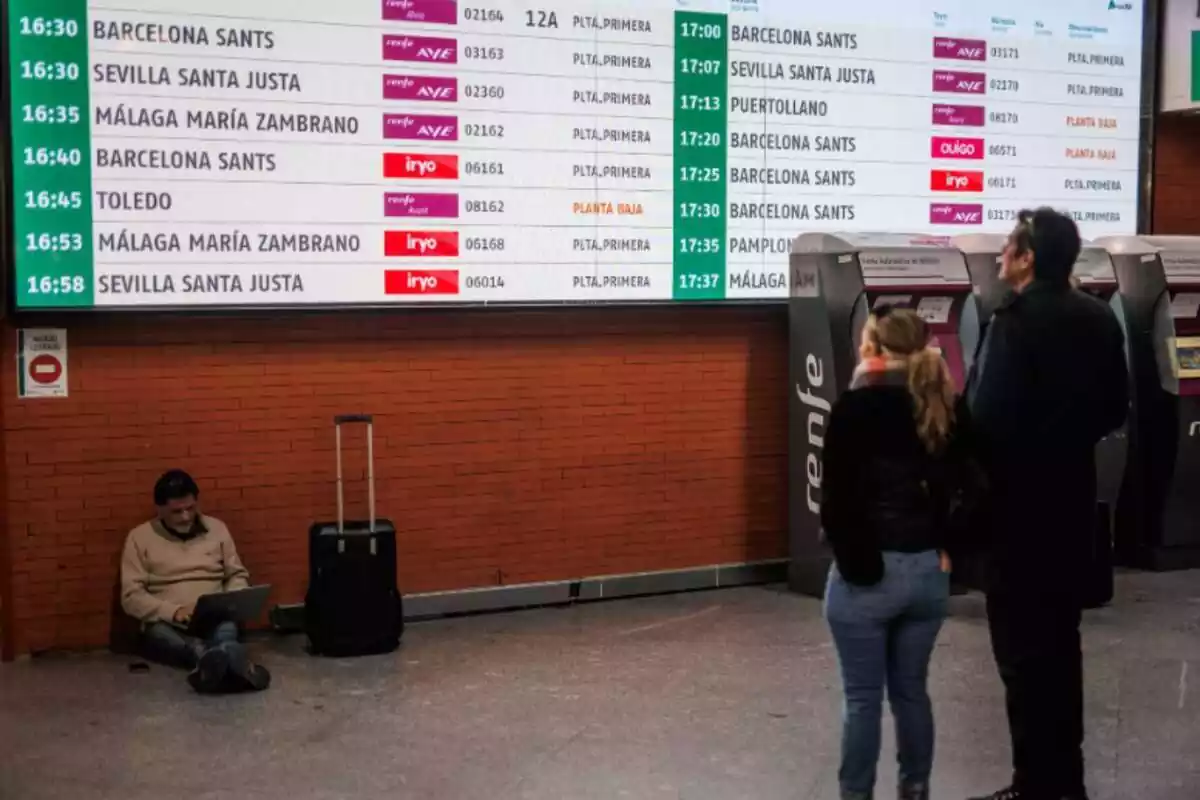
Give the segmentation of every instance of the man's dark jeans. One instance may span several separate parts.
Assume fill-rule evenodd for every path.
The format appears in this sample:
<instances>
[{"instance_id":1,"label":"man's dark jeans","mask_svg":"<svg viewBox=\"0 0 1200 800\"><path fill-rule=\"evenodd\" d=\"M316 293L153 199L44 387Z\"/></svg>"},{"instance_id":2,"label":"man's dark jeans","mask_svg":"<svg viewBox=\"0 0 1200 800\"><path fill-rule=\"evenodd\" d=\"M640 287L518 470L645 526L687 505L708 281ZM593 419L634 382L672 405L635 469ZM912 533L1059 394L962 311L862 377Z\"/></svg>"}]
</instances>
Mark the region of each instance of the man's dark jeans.
<instances>
[{"instance_id":1,"label":"man's dark jeans","mask_svg":"<svg viewBox=\"0 0 1200 800\"><path fill-rule=\"evenodd\" d=\"M227 651L231 661L245 659L240 655L241 646L238 642L238 627L236 623L226 622L217 626L205 640L187 635L177 627L164 622L155 622L148 626L143 633L143 644L147 657L155 661L173 666L195 669L201 656L210 649L222 649Z\"/></svg>"},{"instance_id":2,"label":"man's dark jeans","mask_svg":"<svg viewBox=\"0 0 1200 800\"><path fill-rule=\"evenodd\" d=\"M1085 797L1083 745L1083 679L1080 629L1081 605L1067 597L1022 597L1000 592L988 595L988 614L993 650L1005 688L1013 755L1014 785L1032 800L1043 798Z\"/></svg>"}]
</instances>

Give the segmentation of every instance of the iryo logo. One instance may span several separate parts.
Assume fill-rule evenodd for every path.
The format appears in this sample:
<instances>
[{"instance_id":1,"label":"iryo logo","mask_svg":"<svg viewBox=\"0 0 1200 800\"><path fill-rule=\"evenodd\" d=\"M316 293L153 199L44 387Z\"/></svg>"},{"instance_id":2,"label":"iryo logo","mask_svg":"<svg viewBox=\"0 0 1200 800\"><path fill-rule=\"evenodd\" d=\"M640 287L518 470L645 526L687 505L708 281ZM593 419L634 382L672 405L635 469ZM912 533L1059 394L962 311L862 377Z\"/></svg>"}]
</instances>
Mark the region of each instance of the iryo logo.
<instances>
[{"instance_id":1,"label":"iryo logo","mask_svg":"<svg viewBox=\"0 0 1200 800\"><path fill-rule=\"evenodd\" d=\"M934 92L964 94L986 94L986 77L984 73L941 70L934 70L932 83Z\"/></svg>"},{"instance_id":2,"label":"iryo logo","mask_svg":"<svg viewBox=\"0 0 1200 800\"><path fill-rule=\"evenodd\" d=\"M457 270L385 270L385 295L459 295L459 274Z\"/></svg>"},{"instance_id":3,"label":"iryo logo","mask_svg":"<svg viewBox=\"0 0 1200 800\"><path fill-rule=\"evenodd\" d=\"M412 62L453 64L457 63L458 47L457 42L454 38L393 35L383 35L383 56L384 60Z\"/></svg>"},{"instance_id":4,"label":"iryo logo","mask_svg":"<svg viewBox=\"0 0 1200 800\"><path fill-rule=\"evenodd\" d=\"M458 120L456 116L436 115L385 114L383 122L383 135L385 139L436 141L456 141L458 137Z\"/></svg>"},{"instance_id":5,"label":"iryo logo","mask_svg":"<svg viewBox=\"0 0 1200 800\"><path fill-rule=\"evenodd\" d=\"M395 21L453 25L457 24L457 0L383 0L382 17L384 21Z\"/></svg>"},{"instance_id":6,"label":"iryo logo","mask_svg":"<svg viewBox=\"0 0 1200 800\"><path fill-rule=\"evenodd\" d=\"M943 225L977 225L982 223L983 215L983 204L931 204L929 220L930 224Z\"/></svg>"},{"instance_id":7,"label":"iryo logo","mask_svg":"<svg viewBox=\"0 0 1200 800\"><path fill-rule=\"evenodd\" d=\"M383 171L384 177L390 179L417 179L454 180L459 178L459 159L457 155L441 154L387 153L384 156Z\"/></svg>"},{"instance_id":8,"label":"iryo logo","mask_svg":"<svg viewBox=\"0 0 1200 800\"><path fill-rule=\"evenodd\" d=\"M983 158L984 152L984 140L981 138L933 137L931 141L931 157L938 159L956 159L979 160Z\"/></svg>"},{"instance_id":9,"label":"iryo logo","mask_svg":"<svg viewBox=\"0 0 1200 800\"><path fill-rule=\"evenodd\" d=\"M383 95L386 100L453 102L458 100L458 78L414 75L385 75L383 79Z\"/></svg>"},{"instance_id":10,"label":"iryo logo","mask_svg":"<svg viewBox=\"0 0 1200 800\"><path fill-rule=\"evenodd\" d=\"M932 124L937 125L952 126L981 127L985 125L986 113L984 106L975 106L940 104L934 104L932 108Z\"/></svg>"},{"instance_id":11,"label":"iryo logo","mask_svg":"<svg viewBox=\"0 0 1200 800\"><path fill-rule=\"evenodd\" d=\"M983 171L933 170L931 174L930 187L932 191L949 192L979 193L983 191L984 175Z\"/></svg>"},{"instance_id":12,"label":"iryo logo","mask_svg":"<svg viewBox=\"0 0 1200 800\"><path fill-rule=\"evenodd\" d=\"M934 37L933 42L933 57L939 59L944 59L981 62L986 61L987 45L986 41L974 39L960 39L944 37Z\"/></svg>"},{"instance_id":13,"label":"iryo logo","mask_svg":"<svg viewBox=\"0 0 1200 800\"><path fill-rule=\"evenodd\" d=\"M459 253L459 235L457 231L385 231L384 254L388 257L456 257Z\"/></svg>"}]
</instances>

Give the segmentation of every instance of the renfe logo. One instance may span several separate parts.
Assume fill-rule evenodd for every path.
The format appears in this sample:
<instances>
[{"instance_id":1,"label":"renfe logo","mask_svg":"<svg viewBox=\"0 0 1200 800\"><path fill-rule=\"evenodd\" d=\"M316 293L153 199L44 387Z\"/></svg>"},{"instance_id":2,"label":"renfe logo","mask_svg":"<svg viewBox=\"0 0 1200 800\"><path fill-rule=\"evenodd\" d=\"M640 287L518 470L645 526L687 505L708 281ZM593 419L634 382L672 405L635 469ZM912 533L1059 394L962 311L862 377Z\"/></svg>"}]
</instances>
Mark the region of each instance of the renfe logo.
<instances>
[{"instance_id":1,"label":"renfe logo","mask_svg":"<svg viewBox=\"0 0 1200 800\"><path fill-rule=\"evenodd\" d=\"M832 411L830 402L816 392L823 388L824 380L824 366L821 360L813 354L807 354L805 361L805 376L807 380L807 388L797 384L795 388L799 401L808 409L807 424L807 439L810 451L806 454L805 469L807 481L806 494L807 507L812 514L819 515L821 498L820 492L823 478L822 458L828 414Z\"/></svg>"},{"instance_id":2,"label":"renfe logo","mask_svg":"<svg viewBox=\"0 0 1200 800\"><path fill-rule=\"evenodd\" d=\"M385 270L385 295L459 295L459 274L457 270Z\"/></svg>"},{"instance_id":3,"label":"renfe logo","mask_svg":"<svg viewBox=\"0 0 1200 800\"><path fill-rule=\"evenodd\" d=\"M974 106L943 104L934 104L932 108L932 121L933 125L980 127L984 126L986 117L985 107L981 106Z\"/></svg>"},{"instance_id":4,"label":"renfe logo","mask_svg":"<svg viewBox=\"0 0 1200 800\"><path fill-rule=\"evenodd\" d=\"M384 60L426 63L455 64L458 59L458 44L454 38L393 35L383 35L383 56Z\"/></svg>"},{"instance_id":5,"label":"renfe logo","mask_svg":"<svg viewBox=\"0 0 1200 800\"><path fill-rule=\"evenodd\" d=\"M455 257L459 255L459 235L457 231L384 231L384 254L388 257Z\"/></svg>"},{"instance_id":6,"label":"renfe logo","mask_svg":"<svg viewBox=\"0 0 1200 800\"><path fill-rule=\"evenodd\" d=\"M395 21L453 25L457 24L457 0L383 0L382 17L383 21Z\"/></svg>"},{"instance_id":7,"label":"renfe logo","mask_svg":"<svg viewBox=\"0 0 1200 800\"><path fill-rule=\"evenodd\" d=\"M953 71L945 70L934 70L933 75L933 91L943 93L972 94L986 94L986 73Z\"/></svg>"},{"instance_id":8,"label":"renfe logo","mask_svg":"<svg viewBox=\"0 0 1200 800\"><path fill-rule=\"evenodd\" d=\"M459 214L459 198L458 194L434 193L414 193L390 192L385 194L384 203L384 216L390 217L412 218L416 217L431 218L457 218Z\"/></svg>"},{"instance_id":9,"label":"renfe logo","mask_svg":"<svg viewBox=\"0 0 1200 800\"><path fill-rule=\"evenodd\" d=\"M456 102L458 98L458 78L414 75L384 75L383 80L383 98L389 100L447 102Z\"/></svg>"},{"instance_id":10,"label":"renfe logo","mask_svg":"<svg viewBox=\"0 0 1200 800\"><path fill-rule=\"evenodd\" d=\"M385 114L383 121L383 135L385 139L429 141L458 141L458 120L456 116L434 115Z\"/></svg>"},{"instance_id":11,"label":"renfe logo","mask_svg":"<svg viewBox=\"0 0 1200 800\"><path fill-rule=\"evenodd\" d=\"M455 155L440 154L384 153L383 172L384 177L390 179L413 179L456 180L459 176L459 157Z\"/></svg>"},{"instance_id":12,"label":"renfe logo","mask_svg":"<svg viewBox=\"0 0 1200 800\"><path fill-rule=\"evenodd\" d=\"M983 171L933 170L931 174L930 187L932 191L974 193L983 191L984 175Z\"/></svg>"},{"instance_id":13,"label":"renfe logo","mask_svg":"<svg viewBox=\"0 0 1200 800\"><path fill-rule=\"evenodd\" d=\"M983 204L931 204L929 223L939 225L977 225L983 222Z\"/></svg>"},{"instance_id":14,"label":"renfe logo","mask_svg":"<svg viewBox=\"0 0 1200 800\"><path fill-rule=\"evenodd\" d=\"M984 152L984 140L980 138L940 137L933 137L931 141L931 157L938 159L953 159L982 160Z\"/></svg>"},{"instance_id":15,"label":"renfe logo","mask_svg":"<svg viewBox=\"0 0 1200 800\"><path fill-rule=\"evenodd\" d=\"M959 39L944 37L934 37L933 42L933 57L939 59L945 59L982 62L986 61L987 45L986 41L974 39Z\"/></svg>"}]
</instances>

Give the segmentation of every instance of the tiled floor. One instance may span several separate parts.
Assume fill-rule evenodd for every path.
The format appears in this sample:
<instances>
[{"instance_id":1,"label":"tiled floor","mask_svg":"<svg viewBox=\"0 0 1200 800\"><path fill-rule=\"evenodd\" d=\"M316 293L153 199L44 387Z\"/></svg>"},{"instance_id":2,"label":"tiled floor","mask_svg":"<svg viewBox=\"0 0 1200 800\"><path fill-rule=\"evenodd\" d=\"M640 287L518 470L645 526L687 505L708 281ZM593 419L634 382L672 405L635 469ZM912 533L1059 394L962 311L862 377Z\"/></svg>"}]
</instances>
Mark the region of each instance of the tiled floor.
<instances>
[{"instance_id":1,"label":"tiled floor","mask_svg":"<svg viewBox=\"0 0 1200 800\"><path fill-rule=\"evenodd\" d=\"M833 656L817 602L769 588L751 588L410 625L401 653L351 662L309 659L297 637L259 645L276 683L263 695L213 699L194 696L178 674L157 667L148 674L130 674L125 659L102 656L44 659L0 667L0 798L7 800L332 800L345 798L458 800L664 798L695 800L822 800L835 797L839 696ZM1089 772L1094 800L1195 800L1200 797L1200 573L1123 576L1116 606L1087 617ZM979 599L962 598L939 643L932 682L940 731L934 798L957 798L1002 784L1007 776L1007 734ZM891 746L886 745L879 797L891 797Z\"/></svg>"}]
</instances>

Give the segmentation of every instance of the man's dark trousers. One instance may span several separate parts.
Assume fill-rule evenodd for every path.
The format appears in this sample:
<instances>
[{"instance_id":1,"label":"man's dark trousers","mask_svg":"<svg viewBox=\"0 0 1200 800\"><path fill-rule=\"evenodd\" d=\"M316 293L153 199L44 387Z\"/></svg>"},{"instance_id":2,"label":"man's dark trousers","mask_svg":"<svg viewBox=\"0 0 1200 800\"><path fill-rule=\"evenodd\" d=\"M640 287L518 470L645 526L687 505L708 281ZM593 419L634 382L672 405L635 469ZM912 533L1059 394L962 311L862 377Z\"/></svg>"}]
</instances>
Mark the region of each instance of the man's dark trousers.
<instances>
[{"instance_id":1,"label":"man's dark trousers","mask_svg":"<svg viewBox=\"0 0 1200 800\"><path fill-rule=\"evenodd\" d=\"M1081 612L1079 603L1068 597L995 592L989 594L987 605L993 651L1005 689L1014 767L1014 786L1022 791L1022 800L1055 800L1084 797L1083 724L1083 678L1080 630Z\"/></svg>"}]
</instances>

